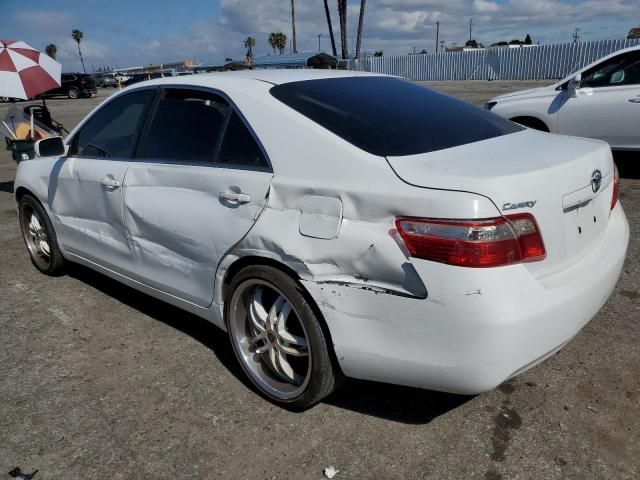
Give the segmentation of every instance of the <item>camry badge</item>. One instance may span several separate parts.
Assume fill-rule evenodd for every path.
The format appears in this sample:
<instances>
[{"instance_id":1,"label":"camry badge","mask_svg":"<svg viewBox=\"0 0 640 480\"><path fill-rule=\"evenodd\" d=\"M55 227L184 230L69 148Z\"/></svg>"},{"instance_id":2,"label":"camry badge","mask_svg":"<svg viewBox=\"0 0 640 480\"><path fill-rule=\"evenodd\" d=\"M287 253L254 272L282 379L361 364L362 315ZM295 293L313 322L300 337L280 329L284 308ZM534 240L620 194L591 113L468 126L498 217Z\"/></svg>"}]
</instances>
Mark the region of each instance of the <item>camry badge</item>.
<instances>
[{"instance_id":1,"label":"camry badge","mask_svg":"<svg viewBox=\"0 0 640 480\"><path fill-rule=\"evenodd\" d=\"M600 170L596 169L597 170L594 170L591 176L591 182L590 182L592 190L594 193L598 192L601 186L602 180L602 174Z\"/></svg>"},{"instance_id":2,"label":"camry badge","mask_svg":"<svg viewBox=\"0 0 640 480\"><path fill-rule=\"evenodd\" d=\"M508 203L503 204L502 210L510 210L524 208L533 208L534 206L537 202L537 200L532 200L534 201L527 201L515 203L511 203L507 202Z\"/></svg>"}]
</instances>

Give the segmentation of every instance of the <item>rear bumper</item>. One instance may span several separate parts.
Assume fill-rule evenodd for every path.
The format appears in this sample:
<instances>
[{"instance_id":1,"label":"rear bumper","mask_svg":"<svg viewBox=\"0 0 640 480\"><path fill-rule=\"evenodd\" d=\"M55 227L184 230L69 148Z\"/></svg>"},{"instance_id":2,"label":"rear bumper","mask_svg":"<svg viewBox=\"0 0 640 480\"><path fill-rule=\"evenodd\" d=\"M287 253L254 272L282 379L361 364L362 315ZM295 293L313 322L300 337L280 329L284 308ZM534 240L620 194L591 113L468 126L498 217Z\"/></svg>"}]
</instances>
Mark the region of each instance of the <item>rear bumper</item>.
<instances>
[{"instance_id":1,"label":"rear bumper","mask_svg":"<svg viewBox=\"0 0 640 480\"><path fill-rule=\"evenodd\" d=\"M616 284L623 265L629 237L629 228L622 208L618 204L613 212L606 232L601 241L580 261L564 271L539 279L534 278L524 264L492 269L470 269L411 259L428 289L428 299L414 299L340 285L319 284L309 281L303 282L316 301L328 324L338 361L347 376L464 394L475 394L492 389L508 378L524 371L555 352L578 333L606 302Z\"/></svg>"}]
</instances>

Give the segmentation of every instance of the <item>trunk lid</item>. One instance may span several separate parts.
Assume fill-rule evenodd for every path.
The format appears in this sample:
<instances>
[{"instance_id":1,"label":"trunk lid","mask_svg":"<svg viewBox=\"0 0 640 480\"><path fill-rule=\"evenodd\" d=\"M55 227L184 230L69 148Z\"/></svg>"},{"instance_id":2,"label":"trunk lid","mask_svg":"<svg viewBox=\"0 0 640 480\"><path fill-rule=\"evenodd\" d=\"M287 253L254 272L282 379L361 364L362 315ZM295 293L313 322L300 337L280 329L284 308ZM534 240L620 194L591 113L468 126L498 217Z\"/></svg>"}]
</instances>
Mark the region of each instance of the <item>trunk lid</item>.
<instances>
[{"instance_id":1,"label":"trunk lid","mask_svg":"<svg viewBox=\"0 0 640 480\"><path fill-rule=\"evenodd\" d=\"M489 197L503 215L527 212L534 215L541 231L547 254L546 260L526 264L535 277L541 277L566 268L588 253L602 236L608 224L613 185L613 163L611 151L607 144L599 141L548 134L528 129L521 132L425 154L387 158L392 169L403 181L418 187L471 192ZM601 175L600 187L594 192L592 177L597 170Z\"/></svg>"}]
</instances>

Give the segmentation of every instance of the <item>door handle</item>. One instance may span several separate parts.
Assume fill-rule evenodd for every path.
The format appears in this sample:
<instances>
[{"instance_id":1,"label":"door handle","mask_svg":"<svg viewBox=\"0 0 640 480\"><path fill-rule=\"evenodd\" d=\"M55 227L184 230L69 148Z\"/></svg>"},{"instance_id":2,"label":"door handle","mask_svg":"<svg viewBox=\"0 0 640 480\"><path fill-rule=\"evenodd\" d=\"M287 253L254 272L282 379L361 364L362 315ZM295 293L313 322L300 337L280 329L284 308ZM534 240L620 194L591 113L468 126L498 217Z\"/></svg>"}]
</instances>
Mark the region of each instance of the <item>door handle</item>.
<instances>
[{"instance_id":1,"label":"door handle","mask_svg":"<svg viewBox=\"0 0 640 480\"><path fill-rule=\"evenodd\" d=\"M239 204L243 204L250 203L251 199L250 195L244 193L226 192L222 192L218 194L218 198L225 201Z\"/></svg>"},{"instance_id":2,"label":"door handle","mask_svg":"<svg viewBox=\"0 0 640 480\"><path fill-rule=\"evenodd\" d=\"M640 96L638 97L628 99L628 102L633 103L635 103L640 104Z\"/></svg>"},{"instance_id":3,"label":"door handle","mask_svg":"<svg viewBox=\"0 0 640 480\"><path fill-rule=\"evenodd\" d=\"M121 186L121 182L115 179L112 175L108 175L100 180L100 183L105 186L111 188L115 189Z\"/></svg>"}]
</instances>

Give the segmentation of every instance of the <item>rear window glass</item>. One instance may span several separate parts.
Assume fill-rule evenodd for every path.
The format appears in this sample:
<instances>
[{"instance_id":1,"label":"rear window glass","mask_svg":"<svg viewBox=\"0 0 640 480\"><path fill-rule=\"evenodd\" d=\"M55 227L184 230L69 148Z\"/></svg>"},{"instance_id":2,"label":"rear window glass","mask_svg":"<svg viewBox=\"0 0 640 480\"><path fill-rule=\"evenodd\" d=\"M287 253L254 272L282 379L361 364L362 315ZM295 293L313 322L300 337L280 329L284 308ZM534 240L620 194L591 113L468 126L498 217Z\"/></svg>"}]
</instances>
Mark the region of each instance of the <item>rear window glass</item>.
<instances>
[{"instance_id":1,"label":"rear window glass","mask_svg":"<svg viewBox=\"0 0 640 480\"><path fill-rule=\"evenodd\" d=\"M301 81L274 86L270 91L274 97L359 148L372 154L383 156L404 156L430 152L462 145L517 132L523 128L495 114L407 81L391 77L354 77Z\"/></svg>"}]
</instances>

